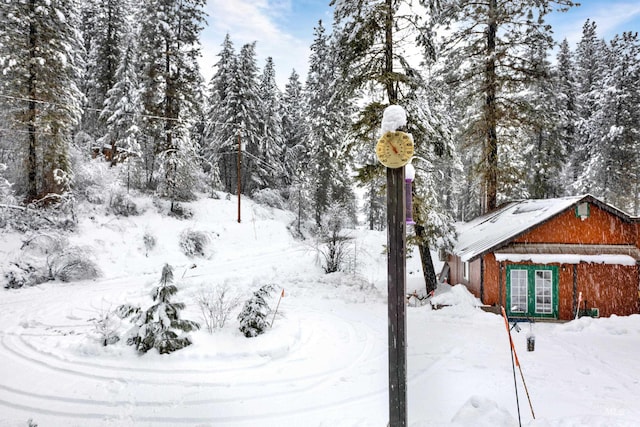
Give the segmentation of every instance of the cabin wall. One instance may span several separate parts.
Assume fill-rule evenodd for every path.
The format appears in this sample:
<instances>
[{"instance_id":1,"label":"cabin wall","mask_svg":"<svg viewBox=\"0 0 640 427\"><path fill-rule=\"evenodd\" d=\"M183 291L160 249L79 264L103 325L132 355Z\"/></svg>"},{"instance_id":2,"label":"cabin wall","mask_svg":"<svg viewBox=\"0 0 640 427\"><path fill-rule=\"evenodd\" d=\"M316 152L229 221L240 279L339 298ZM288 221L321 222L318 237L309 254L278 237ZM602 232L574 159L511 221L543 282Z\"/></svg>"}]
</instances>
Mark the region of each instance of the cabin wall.
<instances>
[{"instance_id":1,"label":"cabin wall","mask_svg":"<svg viewBox=\"0 0 640 427\"><path fill-rule=\"evenodd\" d=\"M504 302L504 298L500 301L501 287L503 292L505 285L504 279L500 283L500 263L496 261L494 253L489 253L483 257L484 271L483 275L484 279L484 288L483 303L489 305L502 305Z\"/></svg>"},{"instance_id":2,"label":"cabin wall","mask_svg":"<svg viewBox=\"0 0 640 427\"><path fill-rule=\"evenodd\" d=\"M526 233L513 241L517 243L547 243L570 244L600 244L604 245L623 244L639 244L635 224L626 222L590 203L590 214L588 218L583 219L576 217L574 209L570 209L547 222Z\"/></svg>"},{"instance_id":3,"label":"cabin wall","mask_svg":"<svg viewBox=\"0 0 640 427\"><path fill-rule=\"evenodd\" d=\"M469 279L464 279L464 262L458 257L454 255L450 255L448 260L449 270L449 279L451 285L462 284L466 286L476 297L480 298L481 288L481 263L479 259L469 263Z\"/></svg>"},{"instance_id":4,"label":"cabin wall","mask_svg":"<svg viewBox=\"0 0 640 427\"><path fill-rule=\"evenodd\" d=\"M593 264L582 263L578 265L577 274L578 292L582 292L583 303L580 308L584 308L586 302L586 309L598 308L600 317L608 317L613 314L624 316L638 313L638 270L636 266Z\"/></svg>"},{"instance_id":5,"label":"cabin wall","mask_svg":"<svg viewBox=\"0 0 640 427\"><path fill-rule=\"evenodd\" d=\"M598 308L600 317L608 317L614 314L624 316L639 313L640 309L638 290L638 285L640 278L636 266L585 263L575 264L562 264L553 263L545 265L558 267L558 319L563 320L575 319L578 296L582 291L582 303L580 309L587 309ZM529 262L512 262L508 261L498 262L488 262L488 255L486 259L485 278L493 282L485 282L485 304L506 306L506 265L536 265ZM574 273L575 277L576 289L574 294ZM497 273L496 278L492 276Z\"/></svg>"}]
</instances>

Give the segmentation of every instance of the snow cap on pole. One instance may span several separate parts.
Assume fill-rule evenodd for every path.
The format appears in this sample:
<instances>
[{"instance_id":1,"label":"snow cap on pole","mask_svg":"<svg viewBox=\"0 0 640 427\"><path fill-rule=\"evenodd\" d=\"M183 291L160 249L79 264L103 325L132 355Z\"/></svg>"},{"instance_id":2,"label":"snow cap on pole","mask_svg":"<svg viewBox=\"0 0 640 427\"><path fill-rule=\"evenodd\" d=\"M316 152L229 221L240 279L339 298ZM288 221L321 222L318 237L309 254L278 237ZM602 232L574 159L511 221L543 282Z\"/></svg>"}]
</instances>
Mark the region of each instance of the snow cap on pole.
<instances>
[{"instance_id":1,"label":"snow cap on pole","mask_svg":"<svg viewBox=\"0 0 640 427\"><path fill-rule=\"evenodd\" d=\"M401 127L406 126L407 122L407 116L404 108L398 105L391 105L384 109L383 118L381 126L381 130L383 135L387 132L391 131L395 131Z\"/></svg>"}]
</instances>

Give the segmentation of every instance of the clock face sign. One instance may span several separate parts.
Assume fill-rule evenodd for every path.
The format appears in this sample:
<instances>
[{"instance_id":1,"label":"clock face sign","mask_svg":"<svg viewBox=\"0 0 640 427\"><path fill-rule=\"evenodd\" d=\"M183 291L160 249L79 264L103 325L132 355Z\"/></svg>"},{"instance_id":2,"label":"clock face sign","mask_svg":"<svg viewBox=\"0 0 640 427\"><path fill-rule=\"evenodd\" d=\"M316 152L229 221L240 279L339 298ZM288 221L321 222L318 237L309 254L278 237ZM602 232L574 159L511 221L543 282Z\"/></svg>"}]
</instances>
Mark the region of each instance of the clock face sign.
<instances>
[{"instance_id":1,"label":"clock face sign","mask_svg":"<svg viewBox=\"0 0 640 427\"><path fill-rule=\"evenodd\" d=\"M407 164L410 160L414 153L414 146L412 138L406 133L398 131L391 131L385 133L378 141L376 147L376 156L381 163L388 168L399 168Z\"/></svg>"}]
</instances>

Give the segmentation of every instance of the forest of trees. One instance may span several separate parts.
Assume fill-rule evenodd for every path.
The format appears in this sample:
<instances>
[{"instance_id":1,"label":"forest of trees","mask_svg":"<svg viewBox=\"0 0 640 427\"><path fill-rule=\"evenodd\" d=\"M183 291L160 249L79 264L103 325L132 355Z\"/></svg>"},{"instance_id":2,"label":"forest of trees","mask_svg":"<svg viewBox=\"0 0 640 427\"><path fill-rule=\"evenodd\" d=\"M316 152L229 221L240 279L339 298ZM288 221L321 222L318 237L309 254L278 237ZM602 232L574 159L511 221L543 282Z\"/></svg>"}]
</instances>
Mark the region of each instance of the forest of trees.
<instances>
[{"instance_id":1,"label":"forest of trees","mask_svg":"<svg viewBox=\"0 0 640 427\"><path fill-rule=\"evenodd\" d=\"M199 67L200 37L205 23L204 0L49 0L0 2L0 204L42 206L70 196L86 197L86 165L106 154L114 172L111 179L127 191L147 192L177 203L217 191L237 193L239 144L242 148L241 188L244 195L272 194L282 199L302 219L321 224L324 215L337 209L353 222L357 216L356 187L365 195L363 215L372 229L384 228L383 170L373 156L383 110L389 104L401 104L409 114L408 130L416 138L416 212L418 239L427 247L451 236L451 223L480 215L511 199L558 197L588 192L632 214L640 213L640 45L637 33L626 32L607 41L599 37L596 21L584 22L582 38L573 48L544 22L549 13L575 6L571 0L419 0L332 0L334 22L329 29L320 20L314 29L307 76L290 69L285 88L276 85L276 65L271 58L258 65L255 42L236 47L231 33L220 43L212 78L206 82Z\"/></svg>"}]
</instances>

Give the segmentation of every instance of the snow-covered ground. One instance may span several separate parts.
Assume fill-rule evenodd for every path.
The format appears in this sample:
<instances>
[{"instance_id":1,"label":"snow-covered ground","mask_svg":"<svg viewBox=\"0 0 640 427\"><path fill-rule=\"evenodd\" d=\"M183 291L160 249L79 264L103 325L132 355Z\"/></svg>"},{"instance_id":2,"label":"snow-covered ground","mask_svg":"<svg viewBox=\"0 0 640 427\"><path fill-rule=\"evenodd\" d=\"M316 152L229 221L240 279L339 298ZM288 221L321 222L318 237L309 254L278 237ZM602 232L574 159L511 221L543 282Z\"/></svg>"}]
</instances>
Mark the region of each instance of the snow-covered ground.
<instances>
[{"instance_id":1,"label":"snow-covered ground","mask_svg":"<svg viewBox=\"0 0 640 427\"><path fill-rule=\"evenodd\" d=\"M27 426L28 421L43 426L324 426L337 427L386 426L388 414L387 365L386 263L383 252L386 234L355 229L351 273L323 274L313 242L294 240L286 228L294 216L243 200L243 221L238 225L235 199L221 200L204 199L191 205L195 217L184 221L161 215L151 201L137 200L146 213L132 217L106 216L102 206L85 207L78 233L69 235L69 244L85 247L96 259L103 273L100 279L71 283L53 282L15 290L0 290L0 426ZM475 307L476 300L460 286L440 288L436 299L451 306L435 311L428 306L408 307L408 411L410 426L518 426L518 413L508 338L503 318ZM519 371L515 369L522 425L563 427L592 426L637 426L640 419L640 315L625 318L583 319L563 324L535 323L535 352L526 351L527 324L513 336L536 420L532 415ZM224 329L210 335L205 329L192 333L193 346L162 356L154 350L141 356L123 342L104 347L99 343L92 319L124 302L150 305L149 291L157 284L164 262L173 265L179 290L175 299L187 303L182 318L200 320L196 297L201 289L225 283L243 299L262 284L271 283L277 288L270 302L274 308L282 289L286 290L272 329L257 338L246 339L237 329L236 310ZM178 235L186 229L208 232L212 240L204 257L188 258L179 250ZM29 236L0 231L0 271L17 258L27 256L20 243ZM408 291L421 288L419 266L415 257L409 260ZM157 245L145 255L144 234L156 237ZM123 320L119 330L125 332L129 324Z\"/></svg>"}]
</instances>

